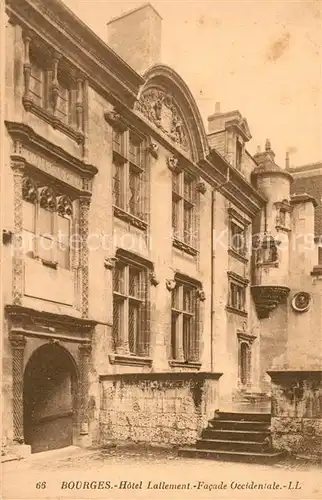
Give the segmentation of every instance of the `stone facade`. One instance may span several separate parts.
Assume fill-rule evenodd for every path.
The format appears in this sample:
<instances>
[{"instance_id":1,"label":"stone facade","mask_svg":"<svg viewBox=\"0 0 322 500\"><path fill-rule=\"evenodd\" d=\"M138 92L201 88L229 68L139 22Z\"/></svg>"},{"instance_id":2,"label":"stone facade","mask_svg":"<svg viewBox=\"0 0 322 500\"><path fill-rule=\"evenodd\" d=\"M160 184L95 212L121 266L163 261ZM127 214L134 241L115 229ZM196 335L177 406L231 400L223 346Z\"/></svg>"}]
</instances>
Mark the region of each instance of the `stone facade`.
<instances>
[{"instance_id":1,"label":"stone facade","mask_svg":"<svg viewBox=\"0 0 322 500\"><path fill-rule=\"evenodd\" d=\"M266 372L273 367L291 368L300 355L309 356L312 370L320 360L315 348L321 336L321 282L317 268L317 247L308 252L291 247L291 237L300 231L311 232L314 222L314 199L302 193L291 196L291 175L277 165L270 145L253 157L245 149L251 136L247 121L238 111L210 115L207 135L195 100L179 74L159 61L161 19L149 4L109 23L112 46L125 58L126 62L58 1L22 0L18 2L6 1L6 88L2 176L6 193L0 204L3 215L3 360L3 446L37 451L69 444L96 445L121 439L177 444L194 441L212 410L232 407L239 396L270 393L270 380ZM64 375L47 388L41 370L56 372L59 365ZM293 303L309 294L309 307L297 311ZM299 335L309 317L311 326L309 336ZM64 424L65 438L58 442L56 429ZM145 50L128 50L133 41ZM60 411L53 411L52 401L60 401ZM170 434L167 419L177 426ZM64 12L64 27L58 22ZM278 244L284 238L283 253Z\"/></svg>"},{"instance_id":2,"label":"stone facade","mask_svg":"<svg viewBox=\"0 0 322 500\"><path fill-rule=\"evenodd\" d=\"M286 450L290 453L304 456L321 458L322 442L322 396L321 371L310 371L294 372L290 371L280 372L269 372L272 379L272 420L271 425L273 445L276 449Z\"/></svg>"},{"instance_id":3,"label":"stone facade","mask_svg":"<svg viewBox=\"0 0 322 500\"><path fill-rule=\"evenodd\" d=\"M100 427L101 445L105 446L115 442L126 441L156 445L172 445L176 446L194 443L200 435L209 418L213 416L218 404L218 375L200 372L192 376L186 373L158 374L141 374L115 377L110 375L101 376L102 395L100 419Z\"/></svg>"}]
</instances>

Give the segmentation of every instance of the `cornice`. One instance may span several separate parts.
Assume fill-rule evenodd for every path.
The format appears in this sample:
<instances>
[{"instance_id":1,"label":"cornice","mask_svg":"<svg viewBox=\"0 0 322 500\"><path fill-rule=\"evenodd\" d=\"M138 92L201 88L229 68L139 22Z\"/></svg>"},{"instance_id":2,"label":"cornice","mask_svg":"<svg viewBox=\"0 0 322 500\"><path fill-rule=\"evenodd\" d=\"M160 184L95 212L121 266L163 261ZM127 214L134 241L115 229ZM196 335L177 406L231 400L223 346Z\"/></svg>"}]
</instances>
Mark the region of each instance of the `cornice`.
<instances>
[{"instance_id":1,"label":"cornice","mask_svg":"<svg viewBox=\"0 0 322 500\"><path fill-rule=\"evenodd\" d=\"M98 169L94 165L87 164L78 158L70 154L61 147L54 144L38 134L29 126L22 123L8 121L4 122L11 137L14 141L19 141L24 145L30 149L41 154L45 154L49 158L53 159L76 173L81 177L91 178L98 173Z\"/></svg>"},{"instance_id":2,"label":"cornice","mask_svg":"<svg viewBox=\"0 0 322 500\"><path fill-rule=\"evenodd\" d=\"M105 93L109 92L130 103L134 101L138 93L140 86L144 83L144 79L137 73L72 12L64 3L59 0L7 0L7 13L12 22L16 22L36 34L56 50L61 53L86 76L94 88L98 88Z\"/></svg>"}]
</instances>

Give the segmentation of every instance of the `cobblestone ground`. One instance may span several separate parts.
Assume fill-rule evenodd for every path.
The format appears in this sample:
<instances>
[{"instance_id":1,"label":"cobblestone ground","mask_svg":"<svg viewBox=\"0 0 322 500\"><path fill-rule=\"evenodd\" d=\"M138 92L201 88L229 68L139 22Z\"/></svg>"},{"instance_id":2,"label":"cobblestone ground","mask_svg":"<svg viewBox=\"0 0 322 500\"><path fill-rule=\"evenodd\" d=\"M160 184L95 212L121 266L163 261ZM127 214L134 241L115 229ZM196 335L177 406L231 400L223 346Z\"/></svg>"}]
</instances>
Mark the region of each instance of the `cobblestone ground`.
<instances>
[{"instance_id":1,"label":"cobblestone ground","mask_svg":"<svg viewBox=\"0 0 322 500\"><path fill-rule=\"evenodd\" d=\"M2 464L2 499L62 499L66 498L79 499L166 499L187 499L196 500L201 499L226 498L231 500L240 499L290 499L308 500L322 498L322 479L321 468L298 461L286 461L273 465L244 464L178 457L174 451L119 448L99 451L91 450L82 450L72 447L68 449L36 454L27 459Z\"/></svg>"}]
</instances>

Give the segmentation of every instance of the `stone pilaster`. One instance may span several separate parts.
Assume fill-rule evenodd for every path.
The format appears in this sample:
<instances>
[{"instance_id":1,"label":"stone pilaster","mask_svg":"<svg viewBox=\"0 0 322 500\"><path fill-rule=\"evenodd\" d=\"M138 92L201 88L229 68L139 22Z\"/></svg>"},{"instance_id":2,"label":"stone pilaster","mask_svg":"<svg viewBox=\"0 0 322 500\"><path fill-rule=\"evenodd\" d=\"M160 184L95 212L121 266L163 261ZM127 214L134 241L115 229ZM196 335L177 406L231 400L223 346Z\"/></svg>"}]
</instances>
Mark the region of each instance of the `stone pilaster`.
<instances>
[{"instance_id":1,"label":"stone pilaster","mask_svg":"<svg viewBox=\"0 0 322 500\"><path fill-rule=\"evenodd\" d=\"M24 162L18 159L13 161L12 166L14 174L14 235L13 242L14 246L13 261L13 270L12 303L15 305L22 305L23 287L23 265L22 242L23 216L22 192L24 169L25 166ZM14 145L15 150L18 154L21 146L21 145L16 141Z\"/></svg>"},{"instance_id":2,"label":"stone pilaster","mask_svg":"<svg viewBox=\"0 0 322 500\"><path fill-rule=\"evenodd\" d=\"M12 334L10 336L10 341L12 349L12 362L13 392L13 431L15 444L23 444L24 440L23 425L23 368L24 352L26 341L24 335Z\"/></svg>"},{"instance_id":3,"label":"stone pilaster","mask_svg":"<svg viewBox=\"0 0 322 500\"><path fill-rule=\"evenodd\" d=\"M88 399L89 377L89 360L91 353L91 344L89 343L79 345L79 348L80 383L79 388L79 404L80 426L80 435L88 435Z\"/></svg>"},{"instance_id":4,"label":"stone pilaster","mask_svg":"<svg viewBox=\"0 0 322 500\"><path fill-rule=\"evenodd\" d=\"M90 196L82 196L80 199L80 238L81 242L80 255L81 283L80 282L81 296L80 306L82 317L84 318L88 317L88 302L89 284L88 261L88 244L89 224L89 220Z\"/></svg>"}]
</instances>

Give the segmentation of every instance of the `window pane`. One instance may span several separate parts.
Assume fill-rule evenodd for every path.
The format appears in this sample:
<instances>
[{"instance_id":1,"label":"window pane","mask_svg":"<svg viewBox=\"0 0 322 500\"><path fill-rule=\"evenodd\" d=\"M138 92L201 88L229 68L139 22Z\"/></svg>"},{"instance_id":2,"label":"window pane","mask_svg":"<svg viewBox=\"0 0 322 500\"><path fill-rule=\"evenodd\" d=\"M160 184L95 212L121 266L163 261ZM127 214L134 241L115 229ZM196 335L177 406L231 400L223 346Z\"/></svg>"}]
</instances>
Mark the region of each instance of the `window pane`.
<instances>
[{"instance_id":1,"label":"window pane","mask_svg":"<svg viewBox=\"0 0 322 500\"><path fill-rule=\"evenodd\" d=\"M70 240L70 224L71 222L69 218L58 215L57 220L57 226L58 231L57 236L58 241L59 241L65 244L63 245L69 246Z\"/></svg>"},{"instance_id":2,"label":"window pane","mask_svg":"<svg viewBox=\"0 0 322 500\"><path fill-rule=\"evenodd\" d=\"M193 243L192 242L193 230L193 223L192 225L193 217L193 209L189 203L188 205L185 201L184 208L184 241L189 244Z\"/></svg>"},{"instance_id":3,"label":"window pane","mask_svg":"<svg viewBox=\"0 0 322 500\"><path fill-rule=\"evenodd\" d=\"M140 323L140 305L135 302L129 301L129 312L128 327L128 331L129 349L131 354L136 354L138 350L138 339Z\"/></svg>"},{"instance_id":4,"label":"window pane","mask_svg":"<svg viewBox=\"0 0 322 500\"><path fill-rule=\"evenodd\" d=\"M183 310L187 312L193 312L192 292L192 290L184 286L183 287Z\"/></svg>"},{"instance_id":5,"label":"window pane","mask_svg":"<svg viewBox=\"0 0 322 500\"><path fill-rule=\"evenodd\" d=\"M237 252L241 254L245 253L246 244L245 237L245 229L242 227L238 225L233 222L231 222L231 247Z\"/></svg>"},{"instance_id":6,"label":"window pane","mask_svg":"<svg viewBox=\"0 0 322 500\"><path fill-rule=\"evenodd\" d=\"M69 247L66 247L60 243L58 243L57 256L57 261L59 266L65 269L69 269L70 267L70 252Z\"/></svg>"},{"instance_id":7,"label":"window pane","mask_svg":"<svg viewBox=\"0 0 322 500\"><path fill-rule=\"evenodd\" d=\"M172 222L173 234L176 238L178 236L179 226L179 204L178 200L174 199L172 199Z\"/></svg>"},{"instance_id":8,"label":"window pane","mask_svg":"<svg viewBox=\"0 0 322 500\"><path fill-rule=\"evenodd\" d=\"M123 154L124 152L124 133L115 129L113 131L113 151L118 152L116 153Z\"/></svg>"},{"instance_id":9,"label":"window pane","mask_svg":"<svg viewBox=\"0 0 322 500\"><path fill-rule=\"evenodd\" d=\"M192 324L193 318L190 316L183 315L183 351L185 360L189 360L190 356L190 346L192 331Z\"/></svg>"},{"instance_id":10,"label":"window pane","mask_svg":"<svg viewBox=\"0 0 322 500\"><path fill-rule=\"evenodd\" d=\"M177 287L172 291L172 308L179 310L180 308L180 289L181 288Z\"/></svg>"},{"instance_id":11,"label":"window pane","mask_svg":"<svg viewBox=\"0 0 322 500\"><path fill-rule=\"evenodd\" d=\"M64 122L68 122L68 114L69 94L69 90L64 82L60 81L59 80L59 85L58 96L56 113L59 119L60 119Z\"/></svg>"},{"instance_id":12,"label":"window pane","mask_svg":"<svg viewBox=\"0 0 322 500\"><path fill-rule=\"evenodd\" d=\"M54 214L52 211L44 209L45 208L40 207L39 210L39 230L40 234L47 235L52 235L53 233L53 218Z\"/></svg>"},{"instance_id":13,"label":"window pane","mask_svg":"<svg viewBox=\"0 0 322 500\"><path fill-rule=\"evenodd\" d=\"M41 258L48 261L52 261L53 259L53 253L55 245L54 239L41 236L40 235L39 242L39 254Z\"/></svg>"},{"instance_id":14,"label":"window pane","mask_svg":"<svg viewBox=\"0 0 322 500\"><path fill-rule=\"evenodd\" d=\"M33 102L39 106L44 106L44 70L35 62L37 61L32 61L31 67L31 71L29 87L29 91Z\"/></svg>"},{"instance_id":15,"label":"window pane","mask_svg":"<svg viewBox=\"0 0 322 500\"><path fill-rule=\"evenodd\" d=\"M172 177L172 189L174 193L180 194L180 174L174 174L173 172Z\"/></svg>"},{"instance_id":16,"label":"window pane","mask_svg":"<svg viewBox=\"0 0 322 500\"><path fill-rule=\"evenodd\" d=\"M35 241L35 234L32 232L28 232L30 231L23 230L22 233L22 243L23 247L22 250L24 254L30 257L34 257Z\"/></svg>"},{"instance_id":17,"label":"window pane","mask_svg":"<svg viewBox=\"0 0 322 500\"><path fill-rule=\"evenodd\" d=\"M140 173L131 168L130 167L129 178L129 211L134 215L141 217L141 184Z\"/></svg>"},{"instance_id":18,"label":"window pane","mask_svg":"<svg viewBox=\"0 0 322 500\"><path fill-rule=\"evenodd\" d=\"M35 232L35 208L36 208L34 204L26 201L23 201L23 228L26 230L31 232Z\"/></svg>"},{"instance_id":19,"label":"window pane","mask_svg":"<svg viewBox=\"0 0 322 500\"><path fill-rule=\"evenodd\" d=\"M142 142L140 138L134 134L135 133L130 132L129 141L129 159L132 163L141 167L142 165Z\"/></svg>"},{"instance_id":20,"label":"window pane","mask_svg":"<svg viewBox=\"0 0 322 500\"><path fill-rule=\"evenodd\" d=\"M133 297L140 298L140 277L141 273L140 270L134 267L129 267L129 295Z\"/></svg>"},{"instance_id":21,"label":"window pane","mask_svg":"<svg viewBox=\"0 0 322 500\"><path fill-rule=\"evenodd\" d=\"M124 165L122 164L117 163L113 163L113 202L115 206L122 208L124 208Z\"/></svg>"},{"instance_id":22,"label":"window pane","mask_svg":"<svg viewBox=\"0 0 322 500\"><path fill-rule=\"evenodd\" d=\"M113 272L113 290L124 294L125 292L125 269L124 265L120 264L117 264Z\"/></svg>"},{"instance_id":23,"label":"window pane","mask_svg":"<svg viewBox=\"0 0 322 500\"><path fill-rule=\"evenodd\" d=\"M193 200L193 180L189 175L185 174L184 175L184 196L185 200L192 202Z\"/></svg>"},{"instance_id":24,"label":"window pane","mask_svg":"<svg viewBox=\"0 0 322 500\"><path fill-rule=\"evenodd\" d=\"M177 359L178 354L177 351L177 344L178 340L177 338L178 334L177 327L179 315L175 312L172 312L171 329L171 355L172 359Z\"/></svg>"},{"instance_id":25,"label":"window pane","mask_svg":"<svg viewBox=\"0 0 322 500\"><path fill-rule=\"evenodd\" d=\"M120 337L123 331L123 327L124 321L123 317L124 315L124 301L120 301L117 297L114 296L113 303L113 335L114 341L117 345L118 344L118 340Z\"/></svg>"}]
</instances>

